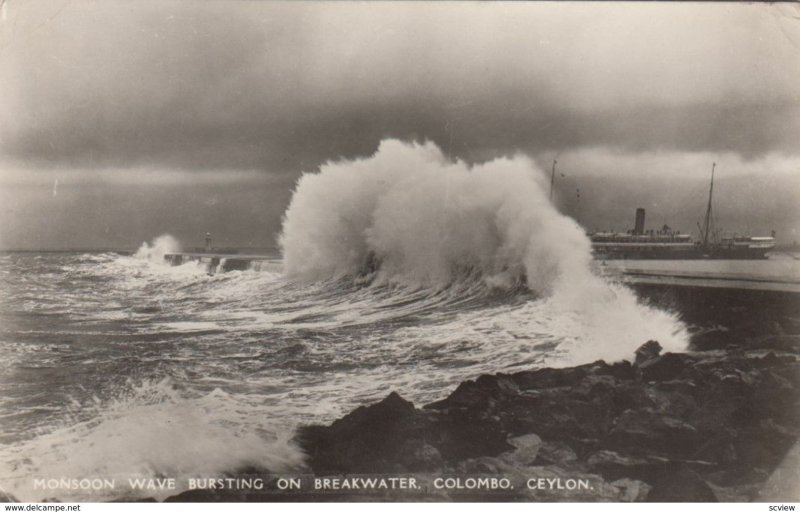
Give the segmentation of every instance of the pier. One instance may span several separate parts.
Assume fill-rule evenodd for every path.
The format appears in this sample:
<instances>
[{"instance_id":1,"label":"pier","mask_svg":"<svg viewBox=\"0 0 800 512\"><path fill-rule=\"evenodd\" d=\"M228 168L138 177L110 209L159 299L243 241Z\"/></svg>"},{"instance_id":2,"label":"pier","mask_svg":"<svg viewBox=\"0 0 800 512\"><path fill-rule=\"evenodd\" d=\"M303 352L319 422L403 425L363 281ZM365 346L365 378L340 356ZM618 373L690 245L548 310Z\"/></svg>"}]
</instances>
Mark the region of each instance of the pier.
<instances>
[{"instance_id":1,"label":"pier","mask_svg":"<svg viewBox=\"0 0 800 512\"><path fill-rule=\"evenodd\" d=\"M239 254L237 249L229 249L212 246L212 237L210 232L206 232L204 239L204 247L193 251L166 253L163 258L172 266L179 266L189 262L196 262L204 266L208 274L215 274L232 271L256 270L254 271L268 270L269 261L275 259L263 254ZM278 269L277 264L272 270Z\"/></svg>"},{"instance_id":2,"label":"pier","mask_svg":"<svg viewBox=\"0 0 800 512\"><path fill-rule=\"evenodd\" d=\"M168 253L164 255L164 259L172 266L178 266L190 262L197 262L205 266L206 270L209 274L215 274L229 271L240 270L256 270L254 271L266 270L268 265L273 258L265 255L225 253L191 252L182 252L178 253Z\"/></svg>"}]
</instances>

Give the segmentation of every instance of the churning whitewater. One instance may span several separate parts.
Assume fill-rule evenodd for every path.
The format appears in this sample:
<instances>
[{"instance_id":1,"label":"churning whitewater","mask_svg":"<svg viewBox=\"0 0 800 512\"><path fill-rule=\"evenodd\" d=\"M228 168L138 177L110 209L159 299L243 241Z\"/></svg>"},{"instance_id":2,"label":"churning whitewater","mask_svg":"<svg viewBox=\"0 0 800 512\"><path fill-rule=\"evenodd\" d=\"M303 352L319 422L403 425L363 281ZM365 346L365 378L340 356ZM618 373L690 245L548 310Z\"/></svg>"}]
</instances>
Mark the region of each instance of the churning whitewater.
<instances>
[{"instance_id":1,"label":"churning whitewater","mask_svg":"<svg viewBox=\"0 0 800 512\"><path fill-rule=\"evenodd\" d=\"M303 471L304 457L290 441L297 424L323 422L395 390L419 404L445 396L458 382L481 374L627 357L644 341L656 338L667 350L682 350L688 336L675 315L641 304L629 289L608 282L593 272L589 243L581 228L550 205L542 180L544 173L525 157L502 158L476 166L449 159L433 144L410 144L389 139L369 158L328 163L300 179L285 215L280 254L260 271L239 271L210 275L194 262L170 268L162 256L179 248L178 241L166 235L143 245L134 255L65 253L23 253L0 255L0 413L4 427L0 439L0 487L23 500L74 500L166 495L125 486L128 478L164 476L180 479L217 476L248 466L274 471ZM114 478L118 486L99 490L33 488L34 478L75 479Z\"/></svg>"}]
</instances>

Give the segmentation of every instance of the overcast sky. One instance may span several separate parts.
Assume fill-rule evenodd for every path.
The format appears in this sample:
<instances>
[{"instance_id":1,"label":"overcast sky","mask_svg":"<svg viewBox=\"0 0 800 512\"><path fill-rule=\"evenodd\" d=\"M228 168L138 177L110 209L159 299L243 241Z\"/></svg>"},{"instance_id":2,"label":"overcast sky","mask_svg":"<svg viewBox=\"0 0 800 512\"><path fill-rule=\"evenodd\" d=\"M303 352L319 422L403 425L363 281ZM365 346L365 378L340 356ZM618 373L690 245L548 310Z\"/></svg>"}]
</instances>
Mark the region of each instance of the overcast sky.
<instances>
[{"instance_id":1,"label":"overcast sky","mask_svg":"<svg viewBox=\"0 0 800 512\"><path fill-rule=\"evenodd\" d=\"M702 214L712 160L719 164L718 224L733 231L777 232L783 241L800 239L800 10L797 5L584 3L435 3L80 1L4 0L0 36L0 248L132 247L168 231L188 245L200 245L204 231L212 230L219 245L272 246L296 178L330 159L370 155L383 137L434 141L450 156L473 162L524 152L546 168L559 158L559 207L590 228L629 228L634 207L647 206L649 217L689 231Z\"/></svg>"}]
</instances>

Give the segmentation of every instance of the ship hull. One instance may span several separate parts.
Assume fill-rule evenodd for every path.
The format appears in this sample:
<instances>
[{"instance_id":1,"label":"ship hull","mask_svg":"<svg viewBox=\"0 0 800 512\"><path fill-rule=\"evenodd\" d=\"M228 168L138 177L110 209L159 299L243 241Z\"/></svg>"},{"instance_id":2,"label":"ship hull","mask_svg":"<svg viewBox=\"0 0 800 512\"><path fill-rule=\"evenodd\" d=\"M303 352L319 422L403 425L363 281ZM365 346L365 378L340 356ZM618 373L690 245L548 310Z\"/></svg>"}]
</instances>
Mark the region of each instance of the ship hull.
<instances>
[{"instance_id":1,"label":"ship hull","mask_svg":"<svg viewBox=\"0 0 800 512\"><path fill-rule=\"evenodd\" d=\"M740 260L749 260L768 259L769 248L721 247L705 249L698 246L682 248L666 247L612 247L605 245L593 244L593 254L595 259L604 260L635 259L659 259L664 260L687 259L717 259Z\"/></svg>"}]
</instances>

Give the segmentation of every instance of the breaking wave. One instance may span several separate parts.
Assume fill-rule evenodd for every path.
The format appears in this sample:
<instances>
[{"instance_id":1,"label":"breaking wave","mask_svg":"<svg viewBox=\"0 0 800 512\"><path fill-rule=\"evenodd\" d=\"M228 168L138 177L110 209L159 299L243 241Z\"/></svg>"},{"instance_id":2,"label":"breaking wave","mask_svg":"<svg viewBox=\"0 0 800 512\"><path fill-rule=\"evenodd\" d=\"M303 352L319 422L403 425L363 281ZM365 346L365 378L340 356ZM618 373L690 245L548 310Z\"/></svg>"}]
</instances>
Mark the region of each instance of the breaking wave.
<instances>
[{"instance_id":1,"label":"breaking wave","mask_svg":"<svg viewBox=\"0 0 800 512\"><path fill-rule=\"evenodd\" d=\"M134 254L135 258L148 260L155 263L163 263L165 254L177 252L181 252L181 246L177 239L168 234L164 234L157 237L149 244L145 241Z\"/></svg>"},{"instance_id":2,"label":"breaking wave","mask_svg":"<svg viewBox=\"0 0 800 512\"><path fill-rule=\"evenodd\" d=\"M574 316L577 327L574 355L579 359L590 357L627 358L646 339L657 339L669 350L683 350L687 337L683 326L674 315L640 304L630 289L609 283L592 271L591 244L579 224L558 212L546 196L542 171L527 157L500 158L477 166L448 158L432 143L417 144L385 139L374 155L364 159L328 162L318 172L301 176L285 216L280 242L284 255L285 275L301 281L356 278L373 286L385 284L427 288L445 287L466 278L479 279L486 290L513 289L522 285L546 303L552 314Z\"/></svg>"},{"instance_id":3,"label":"breaking wave","mask_svg":"<svg viewBox=\"0 0 800 512\"><path fill-rule=\"evenodd\" d=\"M379 283L398 279L405 283L448 283L464 272L478 272L489 286L509 286L523 279L531 290L546 294L560 288L566 280L589 279L590 246L582 230L573 220L558 213L546 197L538 180L541 175L530 160L524 157L504 158L471 167L462 162L448 160L432 142L421 145L390 140L382 142L376 154L366 159L328 163L317 174L306 174L301 178L286 214L281 239L287 275L294 278L321 279L376 270Z\"/></svg>"}]
</instances>

